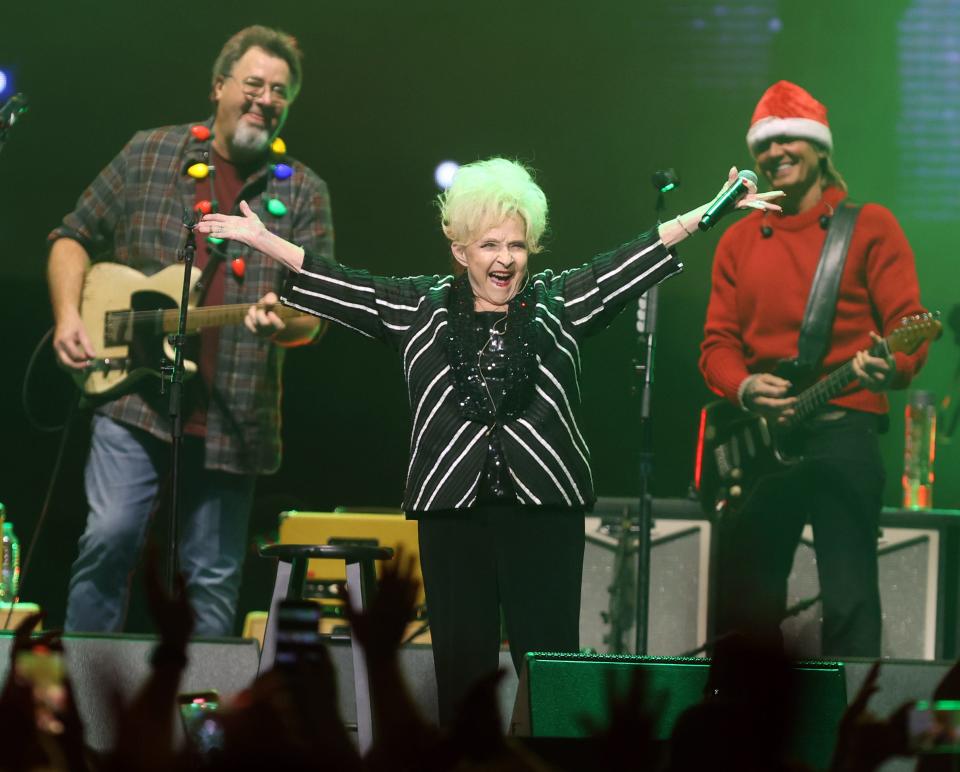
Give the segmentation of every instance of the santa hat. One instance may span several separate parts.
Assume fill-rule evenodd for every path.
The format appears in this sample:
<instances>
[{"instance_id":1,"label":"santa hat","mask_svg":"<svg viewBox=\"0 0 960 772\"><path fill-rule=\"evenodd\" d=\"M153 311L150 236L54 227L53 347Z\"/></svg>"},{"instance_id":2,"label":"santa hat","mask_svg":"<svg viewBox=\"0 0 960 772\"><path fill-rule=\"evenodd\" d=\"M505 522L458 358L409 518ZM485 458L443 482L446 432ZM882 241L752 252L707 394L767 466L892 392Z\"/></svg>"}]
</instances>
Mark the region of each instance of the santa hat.
<instances>
[{"instance_id":1,"label":"santa hat","mask_svg":"<svg viewBox=\"0 0 960 772\"><path fill-rule=\"evenodd\" d=\"M756 106L746 138L751 153L755 153L757 146L767 140L779 136L811 140L832 151L832 136L827 119L827 108L800 86L782 79L767 89Z\"/></svg>"}]
</instances>

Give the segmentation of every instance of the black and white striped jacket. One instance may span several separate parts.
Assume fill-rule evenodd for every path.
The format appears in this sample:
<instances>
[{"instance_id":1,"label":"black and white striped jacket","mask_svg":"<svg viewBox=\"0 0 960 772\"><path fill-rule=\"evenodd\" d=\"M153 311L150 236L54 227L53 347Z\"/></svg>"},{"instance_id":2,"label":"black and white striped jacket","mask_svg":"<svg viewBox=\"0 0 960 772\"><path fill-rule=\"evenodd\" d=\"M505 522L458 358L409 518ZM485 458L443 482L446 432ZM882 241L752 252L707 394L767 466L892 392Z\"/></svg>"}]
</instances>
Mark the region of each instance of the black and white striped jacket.
<instances>
[{"instance_id":1,"label":"black and white striped jacket","mask_svg":"<svg viewBox=\"0 0 960 772\"><path fill-rule=\"evenodd\" d=\"M452 276L380 277L307 253L300 274L292 274L282 293L282 302L392 345L400 354L413 418L404 510L418 512L470 507L475 501L486 457L488 425L462 417L443 340ZM537 359L539 367L532 400L522 415L502 426L501 443L518 500L523 504L580 507L594 502L590 454L577 422L579 406L580 346L583 339L603 329L626 304L663 279L683 269L653 232L581 266L558 274L548 269L531 277L536 323L543 327Z\"/></svg>"}]
</instances>

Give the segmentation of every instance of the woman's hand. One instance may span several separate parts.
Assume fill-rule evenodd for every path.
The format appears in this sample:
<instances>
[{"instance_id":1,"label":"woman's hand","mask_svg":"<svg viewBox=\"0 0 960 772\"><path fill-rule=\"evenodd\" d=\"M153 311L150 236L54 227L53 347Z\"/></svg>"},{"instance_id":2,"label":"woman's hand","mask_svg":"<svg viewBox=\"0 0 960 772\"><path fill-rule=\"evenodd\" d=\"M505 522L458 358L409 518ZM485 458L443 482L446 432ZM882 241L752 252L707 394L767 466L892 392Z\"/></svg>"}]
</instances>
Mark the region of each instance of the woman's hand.
<instances>
[{"instance_id":1,"label":"woman's hand","mask_svg":"<svg viewBox=\"0 0 960 772\"><path fill-rule=\"evenodd\" d=\"M737 181L739 172L734 165L729 171L727 180L715 197L709 202L663 223L658 228L659 235L664 245L669 247L674 245L697 232L698 225L702 217L714 202ZM784 196L785 192L778 190L761 193L757 192L756 183L748 179L743 179L749 191L737 201L736 208L741 209L751 208L766 211L781 212L783 207L772 202Z\"/></svg>"},{"instance_id":2,"label":"woman's hand","mask_svg":"<svg viewBox=\"0 0 960 772\"><path fill-rule=\"evenodd\" d=\"M238 241L257 249L267 231L260 219L245 201L241 201L239 205L242 216L236 216L219 213L206 214L196 226L196 232L220 238Z\"/></svg>"},{"instance_id":3,"label":"woman's hand","mask_svg":"<svg viewBox=\"0 0 960 772\"><path fill-rule=\"evenodd\" d=\"M778 212L782 211L782 206L771 202L786 195L784 191L778 190L758 193L756 183L749 179L743 178L744 183L748 189L748 193L736 202L736 208L740 209L751 208L763 211L773 211ZM736 182L739 176L739 170L734 166L729 170L727 181L715 197L714 201Z\"/></svg>"},{"instance_id":4,"label":"woman's hand","mask_svg":"<svg viewBox=\"0 0 960 772\"><path fill-rule=\"evenodd\" d=\"M245 201L240 201L239 206L242 216L237 216L215 213L205 215L195 227L197 233L240 242L281 263L291 270L299 272L303 266L304 252L302 248L270 232Z\"/></svg>"}]
</instances>

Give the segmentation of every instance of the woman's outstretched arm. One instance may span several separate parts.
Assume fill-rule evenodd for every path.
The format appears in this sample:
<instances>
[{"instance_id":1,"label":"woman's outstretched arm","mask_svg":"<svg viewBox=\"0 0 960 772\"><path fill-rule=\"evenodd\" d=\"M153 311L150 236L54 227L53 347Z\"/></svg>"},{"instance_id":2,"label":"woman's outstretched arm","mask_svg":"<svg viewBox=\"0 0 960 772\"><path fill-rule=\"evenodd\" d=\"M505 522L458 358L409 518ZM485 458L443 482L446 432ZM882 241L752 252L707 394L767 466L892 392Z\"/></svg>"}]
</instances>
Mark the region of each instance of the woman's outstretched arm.
<instances>
[{"instance_id":1,"label":"woman's outstretched arm","mask_svg":"<svg viewBox=\"0 0 960 772\"><path fill-rule=\"evenodd\" d=\"M729 172L727 181L713 200L663 223L658 226L658 234L665 247L671 247L695 233L703 216L711 206L738 178L738 171L736 167L732 167ZM780 212L782 207L772 202L781 197L785 194L778 190L757 194L756 183L746 178L747 193L735 204L738 209L752 208L769 211Z\"/></svg>"},{"instance_id":2,"label":"woman's outstretched arm","mask_svg":"<svg viewBox=\"0 0 960 772\"><path fill-rule=\"evenodd\" d=\"M333 260L329 256L304 249L270 232L245 202L240 201L241 215L211 214L204 217L196 227L198 233L239 241L280 263L292 272L280 293L280 302L317 317L326 318L365 336L381 340L395 347L401 347L421 306L424 296L433 289L441 289L449 283L450 277L428 275L403 277L376 276L362 269L352 269Z\"/></svg>"},{"instance_id":3,"label":"woman's outstretched arm","mask_svg":"<svg viewBox=\"0 0 960 772\"><path fill-rule=\"evenodd\" d=\"M209 235L224 239L239 241L281 263L294 272L300 273L304 258L304 249L270 232L245 201L241 201L239 205L242 217L219 213L206 214L195 227L198 233Z\"/></svg>"}]
</instances>

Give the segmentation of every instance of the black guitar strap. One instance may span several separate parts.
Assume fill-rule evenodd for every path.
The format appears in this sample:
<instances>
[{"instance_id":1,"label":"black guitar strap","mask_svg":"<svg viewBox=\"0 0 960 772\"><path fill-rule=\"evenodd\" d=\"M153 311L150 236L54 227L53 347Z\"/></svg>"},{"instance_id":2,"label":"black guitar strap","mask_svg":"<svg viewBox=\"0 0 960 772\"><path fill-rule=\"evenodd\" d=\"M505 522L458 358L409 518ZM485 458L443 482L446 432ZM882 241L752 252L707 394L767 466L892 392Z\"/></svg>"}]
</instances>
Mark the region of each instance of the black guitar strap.
<instances>
[{"instance_id":1,"label":"black guitar strap","mask_svg":"<svg viewBox=\"0 0 960 772\"><path fill-rule=\"evenodd\" d=\"M818 265L813 281L799 335L797 364L811 372L816 372L827 351L834 321L840 282L854 228L861 206L846 201L839 204L830 222Z\"/></svg>"}]
</instances>

